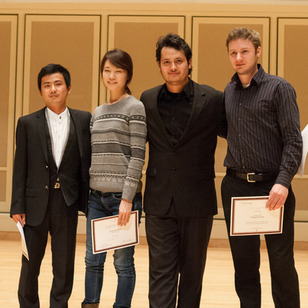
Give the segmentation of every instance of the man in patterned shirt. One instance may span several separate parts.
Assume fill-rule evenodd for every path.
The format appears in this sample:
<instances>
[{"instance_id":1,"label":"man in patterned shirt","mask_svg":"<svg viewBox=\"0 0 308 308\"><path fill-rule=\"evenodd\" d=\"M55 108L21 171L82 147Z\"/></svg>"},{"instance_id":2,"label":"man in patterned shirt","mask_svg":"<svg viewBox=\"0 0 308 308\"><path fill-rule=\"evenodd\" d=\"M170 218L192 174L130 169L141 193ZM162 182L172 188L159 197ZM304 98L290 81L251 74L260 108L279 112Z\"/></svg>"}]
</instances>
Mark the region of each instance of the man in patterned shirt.
<instances>
[{"instance_id":1,"label":"man in patterned shirt","mask_svg":"<svg viewBox=\"0 0 308 308\"><path fill-rule=\"evenodd\" d=\"M244 28L237 28L229 33L226 43L231 64L236 73L225 89L225 103L228 126L228 149L224 164L227 168L227 173L222 183L222 198L227 227L230 232L230 218L231 198L242 196L269 196L266 206L269 210L277 210L284 206L283 230L282 234L265 235L266 242L269 256L272 282L272 291L275 307L289 307L296 308L300 307L298 278L294 263L293 251L295 199L291 186L291 182L298 169L301 160L302 142L300 130L299 115L295 92L292 86L283 78L265 73L261 65L257 63L261 53L261 46L259 34L255 31ZM254 308L261 307L261 292L259 268L260 264L260 238L257 234L250 236L229 236L235 270L235 287L241 303L241 308Z\"/></svg>"}]
</instances>

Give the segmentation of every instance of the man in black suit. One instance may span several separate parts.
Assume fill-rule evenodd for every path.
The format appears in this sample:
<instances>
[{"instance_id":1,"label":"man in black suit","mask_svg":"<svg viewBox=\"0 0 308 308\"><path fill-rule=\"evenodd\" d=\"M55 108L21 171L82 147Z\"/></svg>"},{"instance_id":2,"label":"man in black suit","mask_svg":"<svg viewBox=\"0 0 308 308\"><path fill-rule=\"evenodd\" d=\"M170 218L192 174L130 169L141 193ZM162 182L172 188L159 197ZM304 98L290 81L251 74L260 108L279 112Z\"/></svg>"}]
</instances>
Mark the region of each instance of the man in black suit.
<instances>
[{"instance_id":1,"label":"man in black suit","mask_svg":"<svg viewBox=\"0 0 308 308\"><path fill-rule=\"evenodd\" d=\"M24 229L29 257L29 262L23 255L18 293L20 308L39 307L38 288L38 278L41 264L45 251L48 236L50 232L52 255L53 281L50 296L50 308L61 308L68 307L67 303L71 293L73 283L76 231L78 216L78 210L85 212L87 207L90 158L90 136L89 125L91 117L91 113L72 109L66 107L66 100L71 90L70 73L60 65L50 64L42 68L38 76L38 88L47 108L19 118L16 135L16 149L13 176L13 184L11 210L11 216L16 223L20 222Z\"/></svg>"},{"instance_id":2,"label":"man in black suit","mask_svg":"<svg viewBox=\"0 0 308 308\"><path fill-rule=\"evenodd\" d=\"M216 196L214 180L214 155L218 135L222 128L220 124L224 117L223 97L222 93L208 86L196 84L189 77L191 70L191 50L187 43L177 35L169 34L157 41L156 59L165 84L146 91L142 94L141 99L145 106L147 119L149 150L149 161L147 171L144 205L146 216L146 229L150 259L149 294L150 308L171 308L175 307L178 292L178 307L185 308L192 308L199 307L207 249L213 221L213 217L217 212Z\"/></svg>"}]
</instances>

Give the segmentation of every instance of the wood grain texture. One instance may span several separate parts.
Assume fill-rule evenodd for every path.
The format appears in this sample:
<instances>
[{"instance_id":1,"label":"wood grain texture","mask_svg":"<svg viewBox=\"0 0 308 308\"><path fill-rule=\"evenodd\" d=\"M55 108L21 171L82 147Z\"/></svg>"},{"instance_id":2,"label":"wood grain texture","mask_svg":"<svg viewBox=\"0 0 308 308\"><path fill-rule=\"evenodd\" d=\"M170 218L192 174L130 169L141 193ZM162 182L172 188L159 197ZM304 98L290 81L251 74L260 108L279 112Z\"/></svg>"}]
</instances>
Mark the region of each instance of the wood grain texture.
<instances>
[{"instance_id":1,"label":"wood grain texture","mask_svg":"<svg viewBox=\"0 0 308 308\"><path fill-rule=\"evenodd\" d=\"M233 275L233 266L229 246L227 240L211 240L208 252L207 262L203 282L203 289L200 307L215 308L222 307L235 308L239 308L239 302L234 290ZM1 247L0 256L0 295L0 307L18 308L17 291L20 268L21 252L21 247L18 234L16 233L0 232L0 243ZM147 296L148 288L148 250L145 238L141 237L141 242L136 248L135 259L137 275L136 286L132 304L132 308L143 308L148 307L148 300ZM69 308L80 307L84 294L84 277L85 267L84 263L85 245L85 235L79 235L76 250L75 275L73 292L69 302ZM301 299L301 307L308 307L308 243L296 243L295 248L295 259L300 281ZM51 271L51 259L50 244L48 244L42 265L39 281L39 291L41 306L43 308L49 308L49 294L52 276ZM112 307L114 300L116 284L116 276L113 265L112 252L108 254L105 269L105 275L100 307ZM263 242L261 248L261 270L260 268L262 283L262 308L274 308L271 296L270 278L267 253Z\"/></svg>"}]
</instances>

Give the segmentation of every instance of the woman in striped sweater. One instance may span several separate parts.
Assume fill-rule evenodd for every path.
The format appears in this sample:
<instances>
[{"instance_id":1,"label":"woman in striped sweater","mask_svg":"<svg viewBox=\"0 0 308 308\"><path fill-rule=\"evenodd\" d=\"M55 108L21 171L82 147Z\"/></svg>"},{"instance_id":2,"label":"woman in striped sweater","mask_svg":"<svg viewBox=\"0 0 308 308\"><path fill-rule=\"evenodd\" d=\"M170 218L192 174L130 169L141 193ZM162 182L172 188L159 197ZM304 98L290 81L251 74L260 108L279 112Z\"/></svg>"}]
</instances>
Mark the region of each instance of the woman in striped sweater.
<instances>
[{"instance_id":1,"label":"woman in striped sweater","mask_svg":"<svg viewBox=\"0 0 308 308\"><path fill-rule=\"evenodd\" d=\"M106 257L106 252L98 254L92 254L91 221L93 219L119 214L117 222L120 226L127 225L132 210L138 210L140 219L142 209L141 182L142 169L144 164L146 136L146 124L145 111L142 103L132 96L128 85L132 78L133 66L131 58L125 51L115 49L106 53L101 62L101 72L103 81L109 92L110 99L104 104L96 108L93 114L90 126L91 131L92 159L90 171L90 185L91 191L87 219L86 267L85 286L85 298L81 306L94 308L99 306L100 297L103 281L104 264ZM114 250L114 264L118 277L118 282L115 302L113 307L130 307L135 285L134 246Z\"/></svg>"}]
</instances>

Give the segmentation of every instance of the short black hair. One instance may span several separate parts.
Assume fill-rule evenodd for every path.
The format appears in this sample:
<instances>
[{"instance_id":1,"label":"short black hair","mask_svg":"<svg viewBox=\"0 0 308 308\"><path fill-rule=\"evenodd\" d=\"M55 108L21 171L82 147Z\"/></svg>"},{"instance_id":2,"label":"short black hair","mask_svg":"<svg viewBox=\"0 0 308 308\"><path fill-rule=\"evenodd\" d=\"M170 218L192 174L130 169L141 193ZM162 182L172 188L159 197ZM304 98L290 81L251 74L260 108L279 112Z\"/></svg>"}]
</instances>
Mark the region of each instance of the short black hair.
<instances>
[{"instance_id":1,"label":"short black hair","mask_svg":"<svg viewBox=\"0 0 308 308\"><path fill-rule=\"evenodd\" d=\"M157 42L156 45L156 59L160 64L161 56L161 51L163 47L167 47L177 49L175 50L183 51L187 60L188 64L192 57L192 52L190 47L185 41L185 40L178 35L176 34L170 33L165 36L160 37ZM189 69L189 74L191 73L191 69Z\"/></svg>"},{"instance_id":2,"label":"short black hair","mask_svg":"<svg viewBox=\"0 0 308 308\"><path fill-rule=\"evenodd\" d=\"M56 73L60 73L62 74L66 84L66 87L69 88L71 84L71 79L69 71L64 67L62 65L50 63L42 68L39 72L37 82L38 80L38 88L40 92L41 90L41 81L44 76L49 75Z\"/></svg>"}]
</instances>

